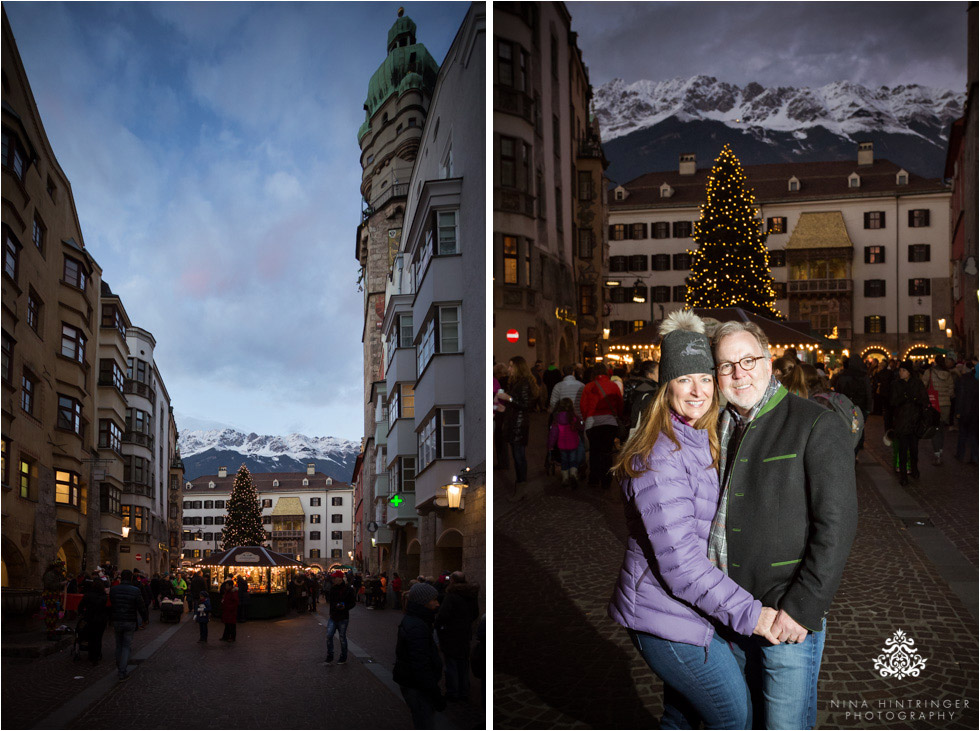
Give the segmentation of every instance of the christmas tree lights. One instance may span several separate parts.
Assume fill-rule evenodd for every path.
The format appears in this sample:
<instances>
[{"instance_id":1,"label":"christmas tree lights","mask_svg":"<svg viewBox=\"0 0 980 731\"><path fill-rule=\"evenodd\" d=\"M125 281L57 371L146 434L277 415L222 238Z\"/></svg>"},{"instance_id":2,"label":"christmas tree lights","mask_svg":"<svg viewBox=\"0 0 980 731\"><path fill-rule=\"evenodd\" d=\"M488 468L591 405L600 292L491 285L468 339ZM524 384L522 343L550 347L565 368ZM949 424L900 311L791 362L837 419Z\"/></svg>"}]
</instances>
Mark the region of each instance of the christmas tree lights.
<instances>
[{"instance_id":1,"label":"christmas tree lights","mask_svg":"<svg viewBox=\"0 0 980 731\"><path fill-rule=\"evenodd\" d=\"M228 549L239 546L260 546L266 539L266 533L262 526L261 508L248 468L243 464L236 475L234 484L227 508L227 514L223 531L223 548Z\"/></svg>"},{"instance_id":2,"label":"christmas tree lights","mask_svg":"<svg viewBox=\"0 0 980 731\"><path fill-rule=\"evenodd\" d=\"M761 222L753 193L745 185L747 179L741 164L727 144L713 164L706 186L706 203L701 206L701 218L694 223L692 237L698 248L687 252L692 255L691 274L687 279L686 304L692 308L716 308L739 307L768 318L782 319L782 315L775 307L776 298L766 245L767 235L761 232Z\"/></svg>"}]
</instances>

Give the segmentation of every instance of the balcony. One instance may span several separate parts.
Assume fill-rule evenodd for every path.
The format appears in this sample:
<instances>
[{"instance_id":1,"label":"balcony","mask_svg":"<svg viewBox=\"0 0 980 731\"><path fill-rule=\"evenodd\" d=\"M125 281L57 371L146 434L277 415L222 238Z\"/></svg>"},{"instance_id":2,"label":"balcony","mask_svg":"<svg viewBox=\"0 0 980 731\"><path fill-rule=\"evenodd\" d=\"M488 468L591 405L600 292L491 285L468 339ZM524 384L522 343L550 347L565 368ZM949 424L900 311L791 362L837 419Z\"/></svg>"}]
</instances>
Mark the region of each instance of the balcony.
<instances>
[{"instance_id":1,"label":"balcony","mask_svg":"<svg viewBox=\"0 0 980 731\"><path fill-rule=\"evenodd\" d=\"M494 90L494 110L520 117L529 123L533 125L534 113L534 100L523 92L507 86L495 85Z\"/></svg>"},{"instance_id":2,"label":"balcony","mask_svg":"<svg viewBox=\"0 0 980 731\"><path fill-rule=\"evenodd\" d=\"M124 393L137 395L147 399L152 403L155 403L155 392L151 386L147 384L139 382L134 379L126 379L124 383Z\"/></svg>"},{"instance_id":3,"label":"balcony","mask_svg":"<svg viewBox=\"0 0 980 731\"><path fill-rule=\"evenodd\" d=\"M397 506L389 500L387 511L387 522L389 526L394 525L416 524L418 520L418 514L415 508L415 492L404 492L397 495L401 498Z\"/></svg>"},{"instance_id":4,"label":"balcony","mask_svg":"<svg viewBox=\"0 0 980 731\"><path fill-rule=\"evenodd\" d=\"M403 198L407 196L409 187L407 183L390 185L362 211L362 220L366 220L377 211L392 199L398 197Z\"/></svg>"},{"instance_id":5,"label":"balcony","mask_svg":"<svg viewBox=\"0 0 980 731\"><path fill-rule=\"evenodd\" d=\"M153 486L149 485L132 482L124 482L123 494L139 495L151 498L155 498Z\"/></svg>"},{"instance_id":6,"label":"balcony","mask_svg":"<svg viewBox=\"0 0 980 731\"><path fill-rule=\"evenodd\" d=\"M500 211L521 214L530 218L534 218L534 197L529 193L515 189L498 187L494 189L494 209Z\"/></svg>"},{"instance_id":7,"label":"balcony","mask_svg":"<svg viewBox=\"0 0 980 731\"><path fill-rule=\"evenodd\" d=\"M272 540L293 539L300 539L304 538L304 530L274 530L271 531Z\"/></svg>"},{"instance_id":8,"label":"balcony","mask_svg":"<svg viewBox=\"0 0 980 731\"><path fill-rule=\"evenodd\" d=\"M146 532L131 532L128 538L128 542L132 544L149 544L151 541L150 533Z\"/></svg>"},{"instance_id":9,"label":"balcony","mask_svg":"<svg viewBox=\"0 0 980 731\"><path fill-rule=\"evenodd\" d=\"M849 279L821 279L791 280L787 282L787 292L790 294L803 294L850 293L853 289L853 280Z\"/></svg>"},{"instance_id":10,"label":"balcony","mask_svg":"<svg viewBox=\"0 0 980 731\"><path fill-rule=\"evenodd\" d=\"M372 537L378 545L390 545L392 542L392 530L387 526L383 525L378 527L377 531Z\"/></svg>"},{"instance_id":11,"label":"balcony","mask_svg":"<svg viewBox=\"0 0 980 731\"><path fill-rule=\"evenodd\" d=\"M125 443L130 443L146 447L152 450L153 446L153 436L151 435L138 432L128 431L123 433L122 440Z\"/></svg>"},{"instance_id":12,"label":"balcony","mask_svg":"<svg viewBox=\"0 0 980 731\"><path fill-rule=\"evenodd\" d=\"M600 142L596 139L593 138L581 141L578 149L578 157L588 159L602 159L603 153Z\"/></svg>"}]
</instances>

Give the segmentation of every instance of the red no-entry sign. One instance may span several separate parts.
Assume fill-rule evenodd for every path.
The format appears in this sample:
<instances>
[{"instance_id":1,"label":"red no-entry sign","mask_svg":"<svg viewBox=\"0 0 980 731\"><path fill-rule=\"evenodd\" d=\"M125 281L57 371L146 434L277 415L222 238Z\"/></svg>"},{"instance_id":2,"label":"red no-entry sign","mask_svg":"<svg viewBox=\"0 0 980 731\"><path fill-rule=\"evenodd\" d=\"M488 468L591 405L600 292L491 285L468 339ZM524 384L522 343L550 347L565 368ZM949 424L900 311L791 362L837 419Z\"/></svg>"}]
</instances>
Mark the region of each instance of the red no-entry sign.
<instances>
[{"instance_id":1,"label":"red no-entry sign","mask_svg":"<svg viewBox=\"0 0 980 731\"><path fill-rule=\"evenodd\" d=\"M141 561L141 554L137 553L135 557L135 559L137 562Z\"/></svg>"},{"instance_id":2,"label":"red no-entry sign","mask_svg":"<svg viewBox=\"0 0 980 731\"><path fill-rule=\"evenodd\" d=\"M506 332L506 339L511 343L516 343L519 339L519 331L515 329L511 329Z\"/></svg>"}]
</instances>

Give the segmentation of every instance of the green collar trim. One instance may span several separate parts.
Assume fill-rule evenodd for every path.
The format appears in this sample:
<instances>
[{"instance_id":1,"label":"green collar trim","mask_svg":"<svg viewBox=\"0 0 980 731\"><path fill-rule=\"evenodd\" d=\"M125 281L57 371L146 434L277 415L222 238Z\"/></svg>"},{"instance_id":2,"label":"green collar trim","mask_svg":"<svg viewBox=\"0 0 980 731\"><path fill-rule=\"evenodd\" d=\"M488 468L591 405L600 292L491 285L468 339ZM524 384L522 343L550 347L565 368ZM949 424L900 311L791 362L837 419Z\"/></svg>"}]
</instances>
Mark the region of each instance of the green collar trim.
<instances>
[{"instance_id":1,"label":"green collar trim","mask_svg":"<svg viewBox=\"0 0 980 731\"><path fill-rule=\"evenodd\" d=\"M787 390L784 386L780 385L775 393L756 415L754 420L757 419L775 408L788 394Z\"/></svg>"}]
</instances>

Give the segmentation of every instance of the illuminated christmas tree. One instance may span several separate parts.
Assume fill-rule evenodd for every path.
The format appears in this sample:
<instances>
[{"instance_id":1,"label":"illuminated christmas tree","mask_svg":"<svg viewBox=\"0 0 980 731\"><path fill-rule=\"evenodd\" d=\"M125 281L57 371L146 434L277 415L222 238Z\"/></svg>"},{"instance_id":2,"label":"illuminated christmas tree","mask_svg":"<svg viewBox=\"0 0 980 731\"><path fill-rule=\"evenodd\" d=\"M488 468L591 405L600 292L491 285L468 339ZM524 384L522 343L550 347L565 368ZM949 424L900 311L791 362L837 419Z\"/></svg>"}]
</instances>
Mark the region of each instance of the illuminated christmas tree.
<instances>
[{"instance_id":1,"label":"illuminated christmas tree","mask_svg":"<svg viewBox=\"0 0 980 731\"><path fill-rule=\"evenodd\" d=\"M753 192L745 186L746 176L740 161L726 144L715 161L707 181L706 202L701 208L701 219L694 224L692 237L698 248L689 252L692 256L691 273L687 280L686 305L693 308L723 308L736 306L768 318L782 319L782 315L775 307L775 294L766 245L767 234L762 233Z\"/></svg>"},{"instance_id":2,"label":"illuminated christmas tree","mask_svg":"<svg viewBox=\"0 0 980 731\"><path fill-rule=\"evenodd\" d=\"M247 467L243 464L237 473L228 505L223 534L223 549L229 549L237 546L260 545L266 540L266 533L262 526L261 510L257 494Z\"/></svg>"}]
</instances>

